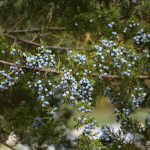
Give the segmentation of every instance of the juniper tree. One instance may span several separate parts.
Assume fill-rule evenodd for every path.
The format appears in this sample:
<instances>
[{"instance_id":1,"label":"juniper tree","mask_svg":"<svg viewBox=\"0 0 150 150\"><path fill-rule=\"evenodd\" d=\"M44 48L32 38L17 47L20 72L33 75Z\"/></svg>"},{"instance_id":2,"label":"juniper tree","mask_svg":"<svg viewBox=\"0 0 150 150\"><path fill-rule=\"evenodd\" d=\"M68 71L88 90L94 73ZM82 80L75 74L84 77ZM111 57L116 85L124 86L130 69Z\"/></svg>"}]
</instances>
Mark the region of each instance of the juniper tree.
<instances>
[{"instance_id":1,"label":"juniper tree","mask_svg":"<svg viewBox=\"0 0 150 150\"><path fill-rule=\"evenodd\" d=\"M88 46L86 51L82 54L78 52L73 48L69 51L66 50L61 57L55 57L56 51L48 50L46 47L47 45L41 41L41 47L35 49L34 55L30 52L24 51L15 45L11 47L7 45L1 49L2 56L0 63L3 64L1 74L1 86L3 97L2 105L10 99L11 107L6 109L2 113L6 121L6 126L2 125L1 128L6 138L12 130L18 136L21 143L29 145L31 149L35 148L32 144L38 143L37 149L43 149L42 144L48 141L48 145L54 143L57 149L60 149L60 145L70 148L79 149L100 149L126 149L125 143L125 139L119 139L118 135L114 135L107 127L103 127L104 135L96 140L91 140L89 136L94 137L89 131L95 126L99 126L94 117L85 117L85 113L89 112L95 107L96 95L107 95L115 106L116 120L118 123L121 119L121 128L124 134L138 132L143 135L143 142L146 148L146 143L149 139L149 118L145 122L145 129L140 127L139 122L130 118L130 114L135 112L143 104L149 105L149 92L147 87L143 83L143 79L149 79L149 29L150 31L148 22L141 30L140 22L141 18L150 21L147 15L149 2L145 1L119 1L116 8L113 2L109 1L104 2L100 1L90 1L78 0L74 1L30 1L22 2L20 6L10 1L5 4L1 7L3 18L8 21L5 25L5 28L12 20L7 15L23 14L27 13L26 18L32 12L30 21L34 21L41 16L42 20L37 21L42 27L42 31L49 23L49 17L47 20L42 16L47 16L50 11L53 11L52 24L58 21L58 25L66 26L68 31L72 30L77 38L82 41L86 32L93 32L93 37L100 29L101 33L101 40L94 42ZM56 115L60 109L60 103L69 103L75 109L81 113L81 117L74 119L78 123L74 126L77 128L85 124L84 133L75 141L79 144L74 146L71 141L63 134L65 130L64 126L65 120L70 114L64 115L64 119ZM53 104L49 101L55 98L53 89L60 89L61 98L55 99L59 104ZM119 91L115 89L111 82L112 79L119 79L121 84ZM25 91L25 95L24 100L20 97L17 97L17 93L21 97L21 91ZM127 143L131 149L139 149L133 144ZM147 70L147 76L139 76ZM20 29L26 25L22 20ZM142 10L140 16L136 11L140 9ZM8 38L8 32L2 34ZM4 67L4 65L10 66L10 70ZM11 63L12 57L17 62ZM37 109L40 117L36 117ZM125 18L125 22L119 22ZM15 11L9 13L10 9ZM109 7L109 3L114 5ZM21 11L24 6L25 11ZM8 10L8 14L5 14L6 10ZM92 60L90 54L94 56ZM8 75L10 71L14 73ZM101 141L106 147L102 146ZM4 40L2 35L0 39ZM55 80L57 75L59 79ZM38 123L34 122L38 119ZM5 91L7 96L3 92Z\"/></svg>"}]
</instances>

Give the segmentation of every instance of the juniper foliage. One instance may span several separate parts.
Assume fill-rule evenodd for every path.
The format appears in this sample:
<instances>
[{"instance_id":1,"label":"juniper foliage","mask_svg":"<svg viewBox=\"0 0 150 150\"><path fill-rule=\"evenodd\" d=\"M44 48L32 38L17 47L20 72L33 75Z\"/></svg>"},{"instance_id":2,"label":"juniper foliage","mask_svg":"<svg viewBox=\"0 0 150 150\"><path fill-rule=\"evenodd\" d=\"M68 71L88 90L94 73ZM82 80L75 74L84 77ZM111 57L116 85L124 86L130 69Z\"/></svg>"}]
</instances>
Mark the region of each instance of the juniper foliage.
<instances>
[{"instance_id":1,"label":"juniper foliage","mask_svg":"<svg viewBox=\"0 0 150 150\"><path fill-rule=\"evenodd\" d=\"M0 71L1 77L1 106L10 106L1 109L1 113L4 118L0 127L1 135L1 143L5 142L9 134L13 131L17 136L22 144L27 144L32 149L47 149L42 146L46 142L49 144L54 144L57 150L62 145L67 148L78 149L119 149L126 150L127 148L134 149L140 149L133 143L129 143L125 145L125 139L120 138L121 132L117 135L110 131L108 126L102 127L103 131L103 136L97 139L89 139L94 136L89 130L97 126L99 126L94 117L85 117L85 113L91 112L94 109L97 95L107 95L115 106L116 120L117 122L121 121L121 128L124 134L131 133L139 133L144 136L141 140L146 149L146 141L150 141L150 122L149 118L146 119L144 129L140 126L139 121L130 118L130 114L133 113L141 107L150 106L149 95L149 89L143 82L144 77L139 76L147 71L147 80L150 74L149 69L150 32L149 23L149 1L134 0L113 2L109 0L104 2L102 1L86 1L82 0L66 1L35 1L37 0L21 1L15 1L6 1L0 8L2 13L1 17L1 21L5 21L3 28L7 26L16 18L17 14L21 15L26 13L33 26L39 25L46 28L51 23L67 27L68 33L71 29L75 37L82 41L86 32L93 32L93 37L101 30L101 39L96 42L89 43L88 49L82 54L73 49L70 51L65 51L61 57L56 57L59 55L54 51L46 49L46 43L40 40L41 47L35 49L35 53L19 48L16 44L10 47L4 44L4 36L1 34L1 59L0 63L2 70ZM77 142L77 146L63 134L68 126L67 121L72 115L72 110L65 107L61 111L61 104L69 104L81 113L81 117L73 119L78 122L74 127L76 128L85 125L83 132L79 138L73 141ZM120 89L115 89L110 80L110 75L116 75L121 84ZM55 97L55 89L59 89L61 94L61 98ZM20 29L27 25L27 21L20 22ZM145 26L140 26L140 19L147 21ZM50 12L54 13L50 22L49 19ZM10 65L5 62L16 62ZM139 8L142 10L140 15L138 12ZM15 73L8 75L10 71ZM126 20L121 23L122 18ZM5 67L7 64L11 68ZM53 104L52 100L56 101ZM92 78L96 76L99 78Z\"/></svg>"}]
</instances>

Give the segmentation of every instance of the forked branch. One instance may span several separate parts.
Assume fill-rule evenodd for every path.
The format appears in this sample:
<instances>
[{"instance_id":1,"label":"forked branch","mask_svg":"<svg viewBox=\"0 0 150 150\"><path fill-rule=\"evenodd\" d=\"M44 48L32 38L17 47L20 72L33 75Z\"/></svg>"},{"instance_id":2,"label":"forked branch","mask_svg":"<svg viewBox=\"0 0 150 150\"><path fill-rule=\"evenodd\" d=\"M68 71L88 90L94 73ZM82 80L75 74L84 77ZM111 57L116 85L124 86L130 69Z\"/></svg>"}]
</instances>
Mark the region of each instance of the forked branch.
<instances>
[{"instance_id":1,"label":"forked branch","mask_svg":"<svg viewBox=\"0 0 150 150\"><path fill-rule=\"evenodd\" d=\"M40 71L50 73L58 74L62 74L64 72L60 71L56 71L49 69L44 69L34 68L30 68L26 66L17 65L12 63L0 60L0 63L5 64L10 66L14 66L20 68L22 68L28 70ZM109 78L114 79L121 79L121 77L120 76L112 75L104 75L103 78L106 78L111 79ZM139 78L140 79L144 79L142 80L149 79L150 79L150 77L148 76L141 75ZM94 73L90 75L93 77L98 77L102 74L98 74ZM83 76L84 76L82 73L78 75Z\"/></svg>"}]
</instances>

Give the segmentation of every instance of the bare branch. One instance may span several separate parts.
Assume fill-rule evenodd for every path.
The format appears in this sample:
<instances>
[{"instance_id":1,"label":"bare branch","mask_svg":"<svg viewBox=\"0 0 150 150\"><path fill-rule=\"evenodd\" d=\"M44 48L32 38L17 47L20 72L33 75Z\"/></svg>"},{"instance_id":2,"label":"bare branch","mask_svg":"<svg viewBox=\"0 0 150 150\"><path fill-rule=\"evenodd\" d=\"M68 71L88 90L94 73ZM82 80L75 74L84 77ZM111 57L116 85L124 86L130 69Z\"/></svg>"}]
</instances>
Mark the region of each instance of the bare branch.
<instances>
[{"instance_id":1,"label":"bare branch","mask_svg":"<svg viewBox=\"0 0 150 150\"><path fill-rule=\"evenodd\" d=\"M75 49L78 48L80 41L79 41Z\"/></svg>"},{"instance_id":2,"label":"bare branch","mask_svg":"<svg viewBox=\"0 0 150 150\"><path fill-rule=\"evenodd\" d=\"M47 34L42 34L38 36L40 37L49 36L50 35L54 35L51 33L45 33Z\"/></svg>"},{"instance_id":3,"label":"bare branch","mask_svg":"<svg viewBox=\"0 0 150 150\"><path fill-rule=\"evenodd\" d=\"M50 73L61 74L64 72L60 71L56 71L49 69L44 69L34 68L30 68L26 66L22 66L18 65L8 62L0 60L0 64L1 63L11 66L14 66L20 68L32 70L36 71L40 71ZM102 77L104 78L108 78L109 80L109 78L116 79L121 79L121 77L120 76L112 75L106 75ZM141 75L139 78L140 79L144 79L142 80L149 79L150 79L150 77L148 76ZM98 77L102 74L98 74L94 73L90 75L90 73L88 76ZM80 76L84 76L81 72Z\"/></svg>"},{"instance_id":4,"label":"bare branch","mask_svg":"<svg viewBox=\"0 0 150 150\"><path fill-rule=\"evenodd\" d=\"M33 42L38 36L39 38L40 32L30 41Z\"/></svg>"},{"instance_id":5,"label":"bare branch","mask_svg":"<svg viewBox=\"0 0 150 150\"><path fill-rule=\"evenodd\" d=\"M39 38L40 33L44 30L45 27L42 27L41 31L39 32L38 33L31 41L32 43L38 36Z\"/></svg>"},{"instance_id":6,"label":"bare branch","mask_svg":"<svg viewBox=\"0 0 150 150\"><path fill-rule=\"evenodd\" d=\"M11 31L8 33L14 34L18 34L16 33L22 34L26 34L28 32L37 32L37 33L42 30L39 28L38 29L24 30L19 30ZM58 30L56 31L62 30L63 31L67 29L64 27L60 28L56 27L51 27L49 28L48 29L48 30L53 31L54 30ZM4 33L6 32L1 32Z\"/></svg>"},{"instance_id":7,"label":"bare branch","mask_svg":"<svg viewBox=\"0 0 150 150\"><path fill-rule=\"evenodd\" d=\"M64 37L63 37L59 43L58 43L56 47L60 46L60 45L64 39L66 37L67 33L65 33Z\"/></svg>"},{"instance_id":8,"label":"bare branch","mask_svg":"<svg viewBox=\"0 0 150 150\"><path fill-rule=\"evenodd\" d=\"M19 41L30 44L36 46L41 47L42 45L37 43L26 40L18 39L15 37L2 33L5 37L7 37L11 39L15 39L13 40L17 39ZM54 49L61 49L67 51L73 49L71 48L61 47L49 46L45 46L45 48ZM84 48L77 48L77 50L87 50Z\"/></svg>"},{"instance_id":9,"label":"bare branch","mask_svg":"<svg viewBox=\"0 0 150 150\"><path fill-rule=\"evenodd\" d=\"M9 34L21 21L28 16L28 14L27 14L25 15L24 15L20 18L17 19L12 23L11 24L15 23L17 21L19 22L14 26L13 27L7 34ZM31 15L36 9L33 9L29 14ZM9 25L5 30L5 34L7 31L7 29L11 26ZM38 9L40 7L39 5ZM19 19L20 21L18 21Z\"/></svg>"},{"instance_id":10,"label":"bare branch","mask_svg":"<svg viewBox=\"0 0 150 150\"><path fill-rule=\"evenodd\" d=\"M5 33L6 33L8 28L14 23L24 17L26 15L24 15L18 18L8 25L6 29L5 28Z\"/></svg>"},{"instance_id":11,"label":"bare branch","mask_svg":"<svg viewBox=\"0 0 150 150\"><path fill-rule=\"evenodd\" d=\"M7 34L11 33L9 32L11 31L22 21L26 16L27 18L27 15L25 16L22 18L20 18L22 19L18 21L11 29Z\"/></svg>"}]
</instances>

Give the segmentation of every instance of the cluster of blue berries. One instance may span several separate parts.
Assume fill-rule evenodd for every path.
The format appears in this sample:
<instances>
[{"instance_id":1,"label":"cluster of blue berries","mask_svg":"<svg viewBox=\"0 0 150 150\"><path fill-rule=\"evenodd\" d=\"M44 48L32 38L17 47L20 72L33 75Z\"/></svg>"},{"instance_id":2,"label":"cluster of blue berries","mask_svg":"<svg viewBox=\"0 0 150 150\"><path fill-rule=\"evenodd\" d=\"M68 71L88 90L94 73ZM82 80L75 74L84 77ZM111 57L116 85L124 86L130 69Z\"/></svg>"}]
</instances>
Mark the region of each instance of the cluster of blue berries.
<instances>
[{"instance_id":1,"label":"cluster of blue berries","mask_svg":"<svg viewBox=\"0 0 150 150\"><path fill-rule=\"evenodd\" d=\"M96 45L95 48L99 51L96 54L95 62L97 62L92 66L96 67L100 66L100 73L104 73L104 75L107 75L108 70L110 66L110 68L114 68L115 71L116 67L119 69L120 75L125 75L130 76L131 74L132 73L130 68L134 66L138 60L139 59L141 59L141 57L135 55L135 51L128 50L128 52L125 48L121 47L121 49L116 48L116 49L111 48L117 44L115 42L114 45L112 41L109 41L109 44L106 40L102 40L102 44L108 49L107 51L101 46ZM110 60L110 57L117 57L114 60L115 64L109 64L109 67L108 66L102 65L102 63L106 62L106 61L109 57ZM143 58L150 57L145 49L143 52L147 54L142 56L145 57ZM126 71L121 72L122 68L121 70L122 67L126 69ZM124 56L126 53L126 59L122 58L123 54ZM101 74L100 78L102 76ZM106 57L106 60L105 59Z\"/></svg>"},{"instance_id":2,"label":"cluster of blue berries","mask_svg":"<svg viewBox=\"0 0 150 150\"><path fill-rule=\"evenodd\" d=\"M114 59L115 65L113 65L113 67L118 66L116 67L121 68L121 66L127 67L126 68L127 72L128 72L132 72L130 71L132 70L127 68L133 67L134 64L136 63L134 62L131 63L132 57L136 62L136 60L141 59L141 57L135 56L135 52L134 52L130 50L127 52L125 48L121 47L121 49L110 49L111 46L115 46L117 45L112 43L114 42L110 41L109 42L108 44L106 40L102 40L102 44L105 46L109 48L109 50L107 50L108 54L112 54L110 55L118 58L116 59ZM104 58L103 54L105 54L105 56L107 56L104 52L102 47L97 45L96 44L95 48L98 49L98 53L96 55L101 57L102 61L103 63L104 61L105 63ZM100 66L98 67L103 67L104 69L109 70L110 65L109 67L107 66L102 65L102 63L98 64L100 65L96 64L99 62L98 59L98 57L97 56L97 60L95 60L97 63L93 65L95 66L93 67ZM84 95L83 91L86 87L87 85L87 83L86 86L82 86L82 90L81 87L78 91L80 92L81 90L83 94L79 96L81 97L78 98L82 98L86 93ZM84 128L83 132L85 132L85 136L89 136L89 129ZM128 108L126 112L124 109L124 113L128 116L126 116L128 120L130 118ZM120 61L118 64L117 61L119 60L119 56L123 56L121 55L126 55L126 61L125 59L120 57ZM82 106L77 110L82 111L83 114L85 112L83 111L85 107L86 106ZM84 81L86 83L85 80L87 80L88 83L88 80L86 79L82 78L85 79L81 81L81 79L79 82L80 86L83 82ZM81 120L83 121L81 117L79 117L78 120L81 121ZM115 112L116 110L119 114L120 111L116 109ZM127 73L123 72L122 71L122 75ZM148 52L146 51L142 51L146 53ZM101 68L100 71L101 72L103 72ZM146 94L147 93L142 94L145 96ZM73 99L72 95L70 99ZM130 74L128 74L130 73L126 74L130 76ZM148 57L149 57L149 55L145 56ZM144 99L140 99L140 101L142 100ZM90 105L91 105L90 101L89 104ZM117 94L120 95L120 93ZM81 101L84 102L84 100ZM76 57L75 58L76 60ZM107 95L108 97L108 94ZM87 128L87 125L86 126Z\"/></svg>"},{"instance_id":3,"label":"cluster of blue berries","mask_svg":"<svg viewBox=\"0 0 150 150\"><path fill-rule=\"evenodd\" d=\"M41 120L41 119L38 115L34 120L33 124L30 126L36 129L39 129L37 128L44 124Z\"/></svg>"},{"instance_id":4,"label":"cluster of blue berries","mask_svg":"<svg viewBox=\"0 0 150 150\"><path fill-rule=\"evenodd\" d=\"M38 52L37 56L32 56L32 55L29 57L28 58L24 52L22 55L25 60L26 58L26 66L29 67L34 68L32 67L43 69L43 65L46 67L50 66L50 69L52 69L52 68L56 62L52 59L56 56L54 55L47 56L49 55L46 55L51 53L51 51L49 50L41 50L41 54L39 53ZM48 60L51 59L51 61ZM42 46L41 48L43 48ZM37 65L38 63L38 67ZM46 53L48 54L45 54Z\"/></svg>"},{"instance_id":5,"label":"cluster of blue berries","mask_svg":"<svg viewBox=\"0 0 150 150\"><path fill-rule=\"evenodd\" d=\"M123 135L121 129L119 133L115 133L115 138L114 135L109 131L111 131L109 126L106 125L104 128L103 126L101 127L103 135L101 137L101 141L102 141L104 146L106 146L108 142L109 144L110 142L110 145L116 144L114 143L118 141L119 140L121 140L120 146L119 144L118 147L120 150L122 148L122 144L123 145L127 142L123 139L125 139L125 135ZM113 137L113 141L112 139Z\"/></svg>"},{"instance_id":6,"label":"cluster of blue berries","mask_svg":"<svg viewBox=\"0 0 150 150\"><path fill-rule=\"evenodd\" d=\"M136 41L136 45L137 44L143 43L150 42L150 34L145 34L143 29L142 28L140 33L139 30L137 33L138 35L132 38Z\"/></svg>"},{"instance_id":7,"label":"cluster of blue berries","mask_svg":"<svg viewBox=\"0 0 150 150\"><path fill-rule=\"evenodd\" d=\"M96 123L96 120L94 120L94 122L86 124L85 123L85 128L83 128L82 134L83 132L85 136L88 137L89 137L89 133L90 133L92 132L88 129L95 129L94 123ZM86 120L85 117L84 119Z\"/></svg>"},{"instance_id":8,"label":"cluster of blue berries","mask_svg":"<svg viewBox=\"0 0 150 150\"><path fill-rule=\"evenodd\" d=\"M10 77L7 73L6 75L5 70L1 70L3 71L0 71L0 75L1 74L6 77L6 78L4 82L1 82L0 88L3 89L8 89L8 86L10 86L14 85L14 82L12 82L12 77ZM16 79L18 79L17 76Z\"/></svg>"},{"instance_id":9,"label":"cluster of blue berries","mask_svg":"<svg viewBox=\"0 0 150 150\"><path fill-rule=\"evenodd\" d=\"M49 65L50 67L51 70L52 68L56 62L53 59L53 57L56 55L50 55L48 58L48 56L45 52L49 54L52 52L48 50L41 50L41 54L39 53L38 52L37 56L33 56L27 57L25 53L19 55L23 56L23 60L26 62L26 66L29 68L38 68L43 69L43 64L45 67ZM44 95L42 95L43 90L45 92L47 97L50 95L54 95L54 91L53 93L51 89L50 91L46 88L44 88L45 84L42 85L42 84L41 80L35 80L38 82L33 84L35 87L39 87L39 93L38 91L39 97L43 103L42 105L44 108L44 106L49 104L49 102L45 101L44 100ZM8 86L10 86L14 85L14 82L11 81L13 78L12 78L6 74L5 73L4 69L3 71L0 71L0 73L8 78L4 80L6 81L5 82L1 82L0 88L3 89L8 89ZM18 76L21 74L19 73L20 71L22 75L24 74L23 70L21 68L16 72L15 72L14 76L16 76L15 79L18 80ZM14 70L18 67L10 66L10 71L16 71ZM49 82L51 81L48 81L49 89L51 85L51 87L56 87ZM29 86L30 89L32 86L30 81L27 82L27 83ZM14 48L11 54L14 55L15 55L16 51ZM15 63L18 65L22 65L20 60ZM36 75L40 75L40 73L38 72L36 72ZM42 45L41 49L45 48ZM51 61L50 62L49 59L50 57ZM35 75L35 73L32 74ZM31 76L32 78L34 77L32 76ZM56 108L53 109L56 110ZM43 56L41 55L44 54ZM9 79L10 81L8 81ZM19 53L19 50L18 51ZM49 64L48 63L49 61Z\"/></svg>"},{"instance_id":10,"label":"cluster of blue berries","mask_svg":"<svg viewBox=\"0 0 150 150\"><path fill-rule=\"evenodd\" d=\"M84 54L83 56L77 53L76 52L75 56L70 57L76 60L74 61L77 62L79 65L84 64L85 64L86 56ZM69 51L68 56L73 53L72 52L72 51ZM70 60L70 58L67 59Z\"/></svg>"},{"instance_id":11,"label":"cluster of blue berries","mask_svg":"<svg viewBox=\"0 0 150 150\"><path fill-rule=\"evenodd\" d=\"M136 96L133 94L131 94L131 96L133 100L133 105L136 105L136 107L139 107L139 102L140 104L143 100L144 102L144 99L146 95L147 94L142 92L143 89L141 88L137 89L139 88L135 88L136 94L135 92Z\"/></svg>"},{"instance_id":12,"label":"cluster of blue berries","mask_svg":"<svg viewBox=\"0 0 150 150\"><path fill-rule=\"evenodd\" d=\"M135 107L138 108L140 103L143 101L144 101L144 99L146 95L147 94L143 92L143 88L135 88L135 90L134 88L135 92L136 93L132 94L131 95L130 101L132 101L132 109L134 110ZM112 90L111 88L107 88L104 92L104 95L107 95L110 99L113 104L116 104L115 100L118 99L122 99L122 103L123 105L123 100L121 95L122 95L121 93L117 93L117 96L113 97L115 96L111 96L113 95ZM130 115L129 117L131 110L123 108L123 114L124 112L128 120L130 117ZM119 113L121 110L115 109L115 112ZM117 121L117 118L116 119Z\"/></svg>"},{"instance_id":13,"label":"cluster of blue berries","mask_svg":"<svg viewBox=\"0 0 150 150\"><path fill-rule=\"evenodd\" d=\"M64 77L62 79L61 83L62 85L68 83L70 82L68 81L72 81L70 86L72 93L71 93L67 90L63 95L62 93L62 101L64 102L63 98L68 97L68 100L73 102L72 105L73 107L75 104L74 98L76 101L77 103L78 101L78 99L82 99L81 102L87 102L92 100L91 95L91 93L93 89L92 87L93 83L91 85L90 82L89 83L88 79L84 78L79 81L79 86L78 86L76 81L75 78L72 77L72 74L70 77L70 73L73 70L69 70L70 72L66 72L66 69L64 72ZM85 111L87 112L92 110L90 109L86 109L84 112L84 106L80 106L82 107L77 110L81 111L81 113L85 113ZM74 97L72 96L71 95L71 94L74 95ZM76 94L78 96L75 96ZM63 88L65 88L64 86ZM78 89L78 93L77 91Z\"/></svg>"},{"instance_id":14,"label":"cluster of blue berries","mask_svg":"<svg viewBox=\"0 0 150 150\"><path fill-rule=\"evenodd\" d=\"M61 96L64 97L69 96L69 100L73 101L73 105L71 106L74 106L74 100L75 96L73 97L72 95L77 95L76 101L78 102L77 100L78 98L82 99L82 103L86 103L89 105L87 106L82 106L78 109L83 115L86 111L87 112L92 110L88 108L92 106L90 101L92 100L91 95L92 90L93 90L92 86L94 83L91 84L88 79L84 78L79 81L80 86L78 86L76 81L71 74L72 70L70 68L69 71L65 70L64 71L64 77L62 78L61 85L56 86L48 80L48 82L44 84L43 84L41 80L37 80L34 84L35 87L39 87L38 93L40 98L43 103L42 105L43 107L48 104L50 103L46 101L44 101L45 97L45 96L54 95L54 92L49 89L54 88L58 88L63 85L67 83L72 83L71 88L72 93L67 89L66 84L64 88L68 90ZM22 55L24 60L26 61L26 65L29 67L38 67L42 69L44 69L42 65L47 66L48 66L48 56L44 54L43 56L39 54L36 55L38 56L32 57L34 56L28 57L23 53ZM119 58L119 56L123 55L123 51L120 50L126 50L124 48L120 49L111 49L112 46L116 46L116 44L111 41L107 42L106 40L102 40L102 44L106 47L110 48L107 50L107 55L105 53L105 56L116 56ZM105 57L103 56L104 54L103 48L100 46L95 46L95 48L99 50L98 51L96 55L98 56L97 59L96 64L93 66L97 66L101 67L100 72L103 72L104 69L108 71L110 66L102 66L102 62L106 62L104 60ZM74 57L74 61L79 63L81 65L83 60L83 65L84 63L85 65L86 57L76 54ZM94 127L92 123L90 124L86 124L84 129L83 130L85 136L89 136L89 129L95 128ZM129 53L126 53L127 59L128 60L121 58L120 59L122 63L123 64L127 63L127 60L129 61L130 60L129 55L130 57ZM49 64L50 68L52 69L55 62L52 55L50 55L51 60ZM51 115L55 115L55 111L59 108L55 107L54 107L50 113ZM113 60L116 61L115 65L113 65L113 67L117 66L119 69L122 65L120 63L120 66L117 62L117 59ZM16 67L10 66L10 70L13 71L18 68ZM19 69L14 75L18 75L20 70L23 73L22 69ZM8 77L6 73L5 75L5 71L1 71L2 75L4 75ZM28 83L30 89L32 87L30 81L26 82ZM125 67L129 67L133 66L129 63L125 65L127 66ZM100 64L98 64L98 57L101 57ZM68 54L68 55L73 54L71 50ZM80 122L82 118L80 116L78 119ZM21 64L20 60L19 62L18 60L17 64ZM83 122L87 119L83 118L82 122ZM41 51L42 55L44 52L42 49ZM131 56L135 56L132 52ZM127 68L129 73L131 70ZM41 73L37 72L35 73L41 75L39 74ZM50 53L50 50L46 52ZM104 73L105 76L108 73ZM128 112L126 112L126 115L128 115ZM47 61L45 63L44 59L45 60ZM38 66L34 65L38 64ZM7 79L5 82L7 83ZM79 58L80 60L76 59ZM141 101L142 99L138 100ZM137 57L134 58L137 59ZM87 71L88 70L84 71L87 72ZM11 79L10 76L9 79ZM3 84L3 83L4 82L0 83ZM119 110L116 111L119 112ZM49 118L52 119L52 117ZM63 97L62 100L63 102Z\"/></svg>"},{"instance_id":15,"label":"cluster of blue berries","mask_svg":"<svg viewBox=\"0 0 150 150\"><path fill-rule=\"evenodd\" d=\"M113 22L110 23L112 24L108 24L108 25L111 29L115 23Z\"/></svg>"}]
</instances>

